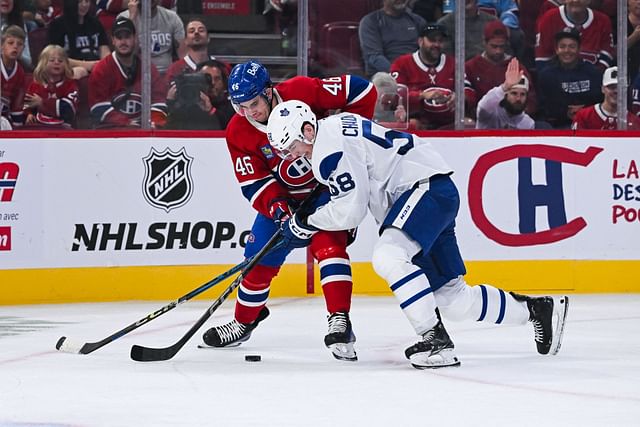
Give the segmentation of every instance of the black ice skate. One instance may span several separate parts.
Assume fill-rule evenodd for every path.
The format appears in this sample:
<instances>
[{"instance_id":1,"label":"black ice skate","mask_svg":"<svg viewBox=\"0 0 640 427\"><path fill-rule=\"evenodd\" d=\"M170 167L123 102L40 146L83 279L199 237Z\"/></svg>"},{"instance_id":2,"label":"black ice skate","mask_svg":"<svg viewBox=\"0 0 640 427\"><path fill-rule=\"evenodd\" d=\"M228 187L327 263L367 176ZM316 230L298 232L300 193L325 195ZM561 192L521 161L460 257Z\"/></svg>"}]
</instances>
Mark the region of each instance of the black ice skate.
<instances>
[{"instance_id":1,"label":"black ice skate","mask_svg":"<svg viewBox=\"0 0 640 427\"><path fill-rule=\"evenodd\" d=\"M234 320L226 324L213 327L206 331L203 336L203 340L206 345L212 347L235 347L246 341L250 338L252 332L262 320L269 316L269 309L265 306L263 307L255 321L251 323L241 323Z\"/></svg>"},{"instance_id":2,"label":"black ice skate","mask_svg":"<svg viewBox=\"0 0 640 427\"><path fill-rule=\"evenodd\" d=\"M536 344L538 353L545 355L548 354L554 355L559 352L562 340L564 330L564 326L568 310L568 297L564 296L555 298L550 296L540 297L531 297L510 292L513 297L518 301L522 301L526 302L529 313L529 321L533 324L534 330L534 337Z\"/></svg>"},{"instance_id":3,"label":"black ice skate","mask_svg":"<svg viewBox=\"0 0 640 427\"><path fill-rule=\"evenodd\" d=\"M340 360L357 361L357 356L353 344L356 340L349 317L349 313L337 312L328 316L328 333L324 339L326 347L330 349L334 357Z\"/></svg>"},{"instance_id":4,"label":"black ice skate","mask_svg":"<svg viewBox=\"0 0 640 427\"><path fill-rule=\"evenodd\" d=\"M431 329L422 335L422 340L405 350L405 355L410 361L413 367L420 369L438 368L452 366L459 366L460 362L454 351L454 345L440 319L438 323Z\"/></svg>"}]
</instances>

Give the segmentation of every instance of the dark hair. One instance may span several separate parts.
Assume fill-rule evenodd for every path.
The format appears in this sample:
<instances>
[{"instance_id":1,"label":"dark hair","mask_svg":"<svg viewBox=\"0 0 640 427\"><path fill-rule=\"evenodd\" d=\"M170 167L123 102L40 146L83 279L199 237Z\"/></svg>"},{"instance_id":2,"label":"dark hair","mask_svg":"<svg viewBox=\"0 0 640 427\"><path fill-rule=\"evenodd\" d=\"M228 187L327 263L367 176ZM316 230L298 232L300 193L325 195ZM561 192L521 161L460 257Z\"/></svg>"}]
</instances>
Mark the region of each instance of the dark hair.
<instances>
[{"instance_id":1,"label":"dark hair","mask_svg":"<svg viewBox=\"0 0 640 427\"><path fill-rule=\"evenodd\" d=\"M22 1L14 1L13 4L14 5L12 11L7 14L6 19L6 25L16 25L24 29L24 23L22 15Z\"/></svg>"},{"instance_id":2,"label":"dark hair","mask_svg":"<svg viewBox=\"0 0 640 427\"><path fill-rule=\"evenodd\" d=\"M555 34L555 44L556 44L561 40L567 38L575 40L578 44L579 46L581 43L581 39L579 31L574 28L573 29L569 29L560 31Z\"/></svg>"},{"instance_id":3,"label":"dark hair","mask_svg":"<svg viewBox=\"0 0 640 427\"><path fill-rule=\"evenodd\" d=\"M215 59L209 59L197 65L196 71L201 71L205 67L214 67L219 69L220 71L225 90L226 90L228 84L227 65L222 62Z\"/></svg>"}]
</instances>

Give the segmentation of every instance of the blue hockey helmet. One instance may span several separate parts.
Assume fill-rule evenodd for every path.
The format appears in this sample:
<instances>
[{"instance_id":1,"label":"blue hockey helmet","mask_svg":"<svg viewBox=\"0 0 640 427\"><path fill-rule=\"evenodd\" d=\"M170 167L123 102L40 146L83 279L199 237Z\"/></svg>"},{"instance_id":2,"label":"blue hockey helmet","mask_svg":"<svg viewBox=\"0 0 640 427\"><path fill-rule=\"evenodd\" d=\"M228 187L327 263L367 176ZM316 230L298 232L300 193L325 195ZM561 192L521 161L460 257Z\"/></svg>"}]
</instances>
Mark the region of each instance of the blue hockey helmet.
<instances>
[{"instance_id":1,"label":"blue hockey helmet","mask_svg":"<svg viewBox=\"0 0 640 427\"><path fill-rule=\"evenodd\" d=\"M237 104L251 100L260 95L267 97L266 93L266 89L271 87L272 84L268 70L261 64L254 60L236 65L232 70L228 80L228 92L232 103Z\"/></svg>"}]
</instances>

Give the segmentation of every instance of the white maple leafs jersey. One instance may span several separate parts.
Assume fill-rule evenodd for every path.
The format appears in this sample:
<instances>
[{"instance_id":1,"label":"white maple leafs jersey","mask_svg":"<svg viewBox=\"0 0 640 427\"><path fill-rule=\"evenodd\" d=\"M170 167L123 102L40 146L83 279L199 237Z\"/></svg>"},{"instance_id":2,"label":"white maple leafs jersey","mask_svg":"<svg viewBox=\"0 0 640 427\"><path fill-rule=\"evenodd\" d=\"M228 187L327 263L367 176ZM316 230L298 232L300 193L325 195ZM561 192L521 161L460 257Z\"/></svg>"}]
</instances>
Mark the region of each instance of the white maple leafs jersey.
<instances>
[{"instance_id":1,"label":"white maple leafs jersey","mask_svg":"<svg viewBox=\"0 0 640 427\"><path fill-rule=\"evenodd\" d=\"M413 134L385 128L358 115L349 113L342 113L318 121L317 134L311 160L315 178L330 188L332 200L307 218L309 224L323 230L343 230L357 227L365 217L368 207L378 224L382 222L394 202L406 191L419 182L425 182L429 177L439 174L449 174L454 172L428 141Z\"/></svg>"}]
</instances>

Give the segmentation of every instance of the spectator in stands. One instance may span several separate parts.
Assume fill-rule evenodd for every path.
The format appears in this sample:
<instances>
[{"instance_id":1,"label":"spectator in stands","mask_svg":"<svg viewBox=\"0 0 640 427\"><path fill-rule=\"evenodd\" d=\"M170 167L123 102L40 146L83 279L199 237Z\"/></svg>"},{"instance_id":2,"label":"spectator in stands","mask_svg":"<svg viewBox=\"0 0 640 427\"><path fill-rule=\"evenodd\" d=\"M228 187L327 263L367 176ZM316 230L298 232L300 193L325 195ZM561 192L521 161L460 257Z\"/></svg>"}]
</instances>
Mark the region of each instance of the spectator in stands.
<instances>
[{"instance_id":1,"label":"spectator in stands","mask_svg":"<svg viewBox=\"0 0 640 427\"><path fill-rule=\"evenodd\" d=\"M586 129L615 130L618 128L617 116L618 74L617 67L613 66L604 71L602 82L602 92L604 96L603 102L583 108L576 113L572 125L573 130ZM629 111L627 114L627 129L640 130L640 119Z\"/></svg>"},{"instance_id":2,"label":"spectator in stands","mask_svg":"<svg viewBox=\"0 0 640 427\"><path fill-rule=\"evenodd\" d=\"M535 54L536 68L541 71L549 62L554 55L554 35L561 31L574 29L581 35L580 54L588 62L598 65L602 71L613 64L614 52L613 36L609 18L601 12L595 11L588 7L590 0L566 0L564 5L550 10L540 18L537 29Z\"/></svg>"},{"instance_id":3,"label":"spectator in stands","mask_svg":"<svg viewBox=\"0 0 640 427\"><path fill-rule=\"evenodd\" d=\"M48 45L41 53L33 74L33 80L26 92L24 100L25 125L43 125L70 128L75 127L75 119L78 106L78 87L73 77L73 71L65 50L60 45Z\"/></svg>"},{"instance_id":4,"label":"spectator in stands","mask_svg":"<svg viewBox=\"0 0 640 427\"><path fill-rule=\"evenodd\" d=\"M628 0L627 33L627 49L628 81L633 83L640 70L640 0Z\"/></svg>"},{"instance_id":5,"label":"spectator in stands","mask_svg":"<svg viewBox=\"0 0 640 427\"><path fill-rule=\"evenodd\" d=\"M420 29L424 27L426 23L423 18L415 14L407 9L408 0L383 0L383 7L366 15L360 20L359 29L359 38L365 66L365 72L369 77L380 71L389 72L391 63L400 56L415 51L418 46L416 41L419 36Z\"/></svg>"},{"instance_id":6,"label":"spectator in stands","mask_svg":"<svg viewBox=\"0 0 640 427\"><path fill-rule=\"evenodd\" d=\"M23 109L23 104L25 85L25 74L24 69L19 60L24 48L25 34L24 30L20 26L12 25L6 28L2 31L1 42L1 59L0 63L1 69L1 88L0 92L2 104L2 116L8 119L13 127L22 125L24 120Z\"/></svg>"},{"instance_id":7,"label":"spectator in stands","mask_svg":"<svg viewBox=\"0 0 640 427\"><path fill-rule=\"evenodd\" d=\"M32 61L29 43L28 33L31 29L27 22L23 19L22 12L22 4L20 1L12 0L0 0L0 31L4 31L9 25L15 25L23 29L25 34L24 43L24 48L19 59L27 71L32 71Z\"/></svg>"},{"instance_id":8,"label":"spectator in stands","mask_svg":"<svg viewBox=\"0 0 640 427\"><path fill-rule=\"evenodd\" d=\"M529 80L525 75L521 67L517 58L512 58L509 62L506 70L504 74L504 82L490 90L478 101L476 127L478 129L534 129L535 125L534 121L525 111L527 96L529 89Z\"/></svg>"},{"instance_id":9,"label":"spectator in stands","mask_svg":"<svg viewBox=\"0 0 640 427\"><path fill-rule=\"evenodd\" d=\"M580 36L576 30L571 30L567 32L561 31L555 35L555 55L546 67L538 73L537 87L538 101L538 118L547 122L557 129L565 129L569 128L576 112L585 106L600 102L602 98L601 88L600 90L602 74L597 67L580 57Z\"/></svg>"},{"instance_id":10,"label":"spectator in stands","mask_svg":"<svg viewBox=\"0 0 640 427\"><path fill-rule=\"evenodd\" d=\"M49 25L54 19L62 14L62 10L59 8L52 5L52 0L34 0L33 4L34 8L31 19L40 27L48 27Z\"/></svg>"},{"instance_id":11,"label":"spectator in stands","mask_svg":"<svg viewBox=\"0 0 640 427\"><path fill-rule=\"evenodd\" d=\"M398 92L398 85L396 81L390 73L378 72L370 79L376 88L378 96L375 108L373 120L380 123L384 123L388 127L398 127L392 124L406 123L401 127L406 128L407 112L404 105L404 101L400 96Z\"/></svg>"},{"instance_id":12,"label":"spectator in stands","mask_svg":"<svg viewBox=\"0 0 640 427\"><path fill-rule=\"evenodd\" d=\"M109 40L102 25L98 19L90 13L91 5L90 0L64 0L64 13L50 24L48 37L49 43L61 46L65 49L74 72L74 78L79 79L87 76L98 61L110 54Z\"/></svg>"},{"instance_id":13,"label":"spectator in stands","mask_svg":"<svg viewBox=\"0 0 640 427\"><path fill-rule=\"evenodd\" d=\"M455 116L454 112L455 104L455 62L453 56L443 53L443 46L447 33L441 25L431 24L423 28L418 39L419 49L413 53L402 55L391 64L391 73L399 84L405 84L409 90L409 107L410 127L414 129L435 129L453 124ZM472 91L468 84L465 89L466 95L470 96Z\"/></svg>"},{"instance_id":14,"label":"spectator in stands","mask_svg":"<svg viewBox=\"0 0 640 427\"><path fill-rule=\"evenodd\" d=\"M488 22L498 20L497 17L479 10L477 0L466 0L465 7L465 60L468 60L484 51L483 38L484 28ZM445 28L448 34L455 35L455 13L448 13L436 22ZM454 39L449 38L444 45L444 52L451 55L455 53Z\"/></svg>"},{"instance_id":15,"label":"spectator in stands","mask_svg":"<svg viewBox=\"0 0 640 427\"><path fill-rule=\"evenodd\" d=\"M89 102L91 115L97 127L121 127L140 126L141 110L141 62L137 54L137 43L135 26L130 19L118 17L112 27L112 37L114 48L114 52L101 60L95 65L89 77ZM151 79L152 83L151 106L151 114L152 126L162 127L166 120L165 88L164 81L153 64L151 64Z\"/></svg>"},{"instance_id":16,"label":"spectator in stands","mask_svg":"<svg viewBox=\"0 0 640 427\"><path fill-rule=\"evenodd\" d=\"M157 68L160 73L164 75L174 59L185 55L183 46L185 35L183 24L177 13L173 11L160 6L161 0L150 0L145 3L145 7L150 4L151 10L150 30L151 32L151 61ZM140 26L140 8L143 3L139 0L129 0L127 10L117 16L131 19L139 30Z\"/></svg>"},{"instance_id":17,"label":"spectator in stands","mask_svg":"<svg viewBox=\"0 0 640 427\"><path fill-rule=\"evenodd\" d=\"M129 0L95 0L96 4L96 14L108 35L111 31L112 26L115 19L120 13L128 9ZM161 5L166 8L176 11L176 4L177 0L162 0ZM202 8L200 3L200 9L198 13L202 13Z\"/></svg>"},{"instance_id":18,"label":"spectator in stands","mask_svg":"<svg viewBox=\"0 0 640 427\"><path fill-rule=\"evenodd\" d=\"M210 60L199 65L197 73L187 73L179 74L171 84L167 98L167 104L169 112L166 129L181 129L224 130L235 111L228 98L227 87L227 73L225 64L215 60Z\"/></svg>"},{"instance_id":19,"label":"spectator in stands","mask_svg":"<svg viewBox=\"0 0 640 427\"><path fill-rule=\"evenodd\" d=\"M182 58L176 61L169 67L165 76L168 83L174 82L176 76L185 72L195 72L200 65L210 60L216 60L216 58L208 53L208 32L204 23L199 19L193 19L187 23L185 27L186 31L185 41L186 55ZM227 65L227 75L230 68Z\"/></svg>"},{"instance_id":20,"label":"spectator in stands","mask_svg":"<svg viewBox=\"0 0 640 427\"><path fill-rule=\"evenodd\" d=\"M484 30L484 51L466 62L465 67L466 76L471 86L475 92L475 99L480 99L490 90L501 84L504 80L505 73L510 62L513 57L506 53L508 45L508 31L505 25L499 20L495 20L487 23ZM530 114L535 113L536 107L536 94L532 82L531 76L527 69L520 63L521 68L529 83L526 112Z\"/></svg>"}]
</instances>

